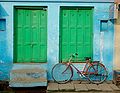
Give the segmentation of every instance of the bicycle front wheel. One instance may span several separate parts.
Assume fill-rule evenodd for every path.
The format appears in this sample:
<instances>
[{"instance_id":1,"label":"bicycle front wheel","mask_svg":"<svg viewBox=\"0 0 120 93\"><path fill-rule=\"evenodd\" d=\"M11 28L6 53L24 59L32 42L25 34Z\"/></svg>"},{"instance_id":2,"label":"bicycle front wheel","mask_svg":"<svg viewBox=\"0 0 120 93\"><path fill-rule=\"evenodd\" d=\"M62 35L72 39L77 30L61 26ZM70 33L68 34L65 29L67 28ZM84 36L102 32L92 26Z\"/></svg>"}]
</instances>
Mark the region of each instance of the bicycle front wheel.
<instances>
[{"instance_id":1,"label":"bicycle front wheel","mask_svg":"<svg viewBox=\"0 0 120 93\"><path fill-rule=\"evenodd\" d=\"M107 78L108 74L106 69L104 65L100 63L96 63L94 64L88 68L88 77L89 81L95 84L99 84L104 82Z\"/></svg>"},{"instance_id":2,"label":"bicycle front wheel","mask_svg":"<svg viewBox=\"0 0 120 93\"><path fill-rule=\"evenodd\" d=\"M71 80L73 73L73 71L70 65L69 67L67 64L59 63L55 65L52 69L52 78L53 78L55 82L59 83L63 83L61 84L69 82Z\"/></svg>"}]
</instances>

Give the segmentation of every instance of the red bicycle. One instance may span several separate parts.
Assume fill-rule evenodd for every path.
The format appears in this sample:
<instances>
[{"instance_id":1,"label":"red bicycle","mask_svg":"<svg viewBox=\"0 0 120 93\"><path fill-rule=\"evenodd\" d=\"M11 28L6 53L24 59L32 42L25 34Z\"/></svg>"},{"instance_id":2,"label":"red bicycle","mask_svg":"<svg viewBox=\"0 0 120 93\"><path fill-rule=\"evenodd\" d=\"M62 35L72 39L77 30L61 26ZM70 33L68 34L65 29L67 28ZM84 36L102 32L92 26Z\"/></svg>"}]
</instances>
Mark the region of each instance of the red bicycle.
<instances>
[{"instance_id":1,"label":"red bicycle","mask_svg":"<svg viewBox=\"0 0 120 93\"><path fill-rule=\"evenodd\" d=\"M79 54L76 53L74 54L72 54L69 59L67 63L59 63L55 65L52 69L52 78L53 78L55 82L60 83L66 83L70 81L71 81L71 79L73 76L73 68L76 70L79 75L79 76L83 78L83 77L87 79L92 83L97 84L103 83L107 78L108 77L108 73L106 67L101 63L99 61L91 62L91 57L85 57L86 63L83 70L81 71L72 63L72 59Z\"/></svg>"}]
</instances>

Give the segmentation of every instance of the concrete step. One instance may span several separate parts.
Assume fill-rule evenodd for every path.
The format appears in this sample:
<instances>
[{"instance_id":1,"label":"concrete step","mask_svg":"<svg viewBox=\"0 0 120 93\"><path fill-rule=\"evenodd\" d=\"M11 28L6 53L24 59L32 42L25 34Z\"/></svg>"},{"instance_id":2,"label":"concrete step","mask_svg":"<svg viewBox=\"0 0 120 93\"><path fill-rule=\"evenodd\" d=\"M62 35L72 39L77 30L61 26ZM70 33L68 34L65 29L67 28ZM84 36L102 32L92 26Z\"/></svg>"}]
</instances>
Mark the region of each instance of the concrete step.
<instances>
[{"instance_id":1,"label":"concrete step","mask_svg":"<svg viewBox=\"0 0 120 93\"><path fill-rule=\"evenodd\" d=\"M12 87L30 87L43 86L47 86L47 71L46 70L37 68L27 69L23 68L25 69L16 69L11 71L10 75L10 79L9 86Z\"/></svg>"}]
</instances>

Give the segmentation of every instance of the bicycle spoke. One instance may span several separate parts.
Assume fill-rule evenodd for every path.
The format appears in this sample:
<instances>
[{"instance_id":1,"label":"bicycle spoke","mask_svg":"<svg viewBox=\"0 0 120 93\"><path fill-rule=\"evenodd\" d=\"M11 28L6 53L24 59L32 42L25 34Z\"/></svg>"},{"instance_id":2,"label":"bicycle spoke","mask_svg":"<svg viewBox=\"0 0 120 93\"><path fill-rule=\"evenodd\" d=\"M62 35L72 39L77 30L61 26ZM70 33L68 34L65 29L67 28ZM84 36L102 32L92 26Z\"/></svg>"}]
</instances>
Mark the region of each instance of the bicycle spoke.
<instances>
[{"instance_id":1,"label":"bicycle spoke","mask_svg":"<svg viewBox=\"0 0 120 93\"><path fill-rule=\"evenodd\" d=\"M72 72L70 68L70 67L65 64L64 64L58 63L60 64L57 64L53 67L52 72L52 76L54 80L58 83L64 83L68 82L71 78L72 76Z\"/></svg>"},{"instance_id":2,"label":"bicycle spoke","mask_svg":"<svg viewBox=\"0 0 120 93\"><path fill-rule=\"evenodd\" d=\"M89 68L89 72L88 79L93 83L101 83L105 81L107 77L107 72L105 68L100 64L98 63L99 64L94 64L90 67Z\"/></svg>"}]
</instances>

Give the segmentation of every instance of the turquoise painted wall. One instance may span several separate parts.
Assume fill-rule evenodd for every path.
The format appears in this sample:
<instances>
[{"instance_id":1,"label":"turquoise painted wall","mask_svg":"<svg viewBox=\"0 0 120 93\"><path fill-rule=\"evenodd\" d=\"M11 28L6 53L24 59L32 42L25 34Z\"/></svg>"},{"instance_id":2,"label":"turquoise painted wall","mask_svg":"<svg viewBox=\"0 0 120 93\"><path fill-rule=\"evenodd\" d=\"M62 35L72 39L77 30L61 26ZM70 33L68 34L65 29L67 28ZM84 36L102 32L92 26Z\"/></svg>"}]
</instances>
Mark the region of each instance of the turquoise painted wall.
<instances>
[{"instance_id":1,"label":"turquoise painted wall","mask_svg":"<svg viewBox=\"0 0 120 93\"><path fill-rule=\"evenodd\" d=\"M112 79L113 75L112 76L113 64L113 60L114 48L113 50L114 42L114 24L113 22L109 20L109 8L111 4L114 4L112 2L106 3L93 3L81 2L83 3L77 2L77 3L73 1L71 2L49 2L46 1L42 2L0 2L1 7L0 12L1 12L0 17L1 18L6 19L6 30L4 31L0 31L0 70L2 73L1 75L0 73L0 78L1 80L5 79L9 79L9 74L12 69L16 69L23 68L23 66L24 64L17 64L13 63L13 45L14 25L14 16L13 18L14 10L14 6L47 6L48 8L48 22L47 26L48 36L47 58L47 63L32 65L32 67L33 67L37 66L37 67L46 69L48 72L48 79L51 80L51 70L54 65L55 64L59 62L59 20L60 6L77 6L94 7L93 22L94 26L93 27L94 32L93 35L93 59L96 60L102 60L102 61L106 66L108 68L109 74L109 79ZM108 30L103 32L100 32L100 20L108 20ZM77 65L80 69L82 68L84 64ZM30 64L25 64L29 68L31 68L31 66L28 65ZM77 77L76 73L73 79L76 79Z\"/></svg>"}]
</instances>

